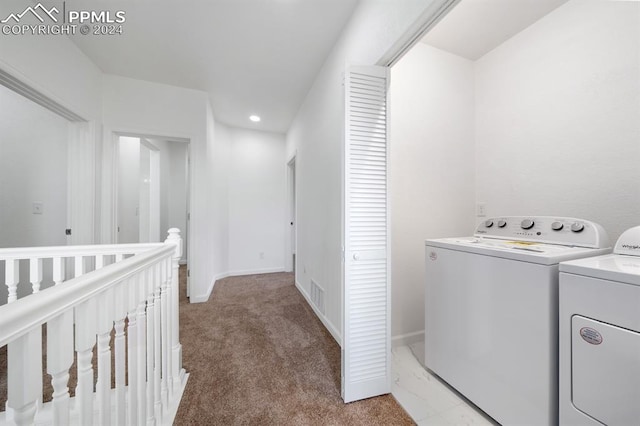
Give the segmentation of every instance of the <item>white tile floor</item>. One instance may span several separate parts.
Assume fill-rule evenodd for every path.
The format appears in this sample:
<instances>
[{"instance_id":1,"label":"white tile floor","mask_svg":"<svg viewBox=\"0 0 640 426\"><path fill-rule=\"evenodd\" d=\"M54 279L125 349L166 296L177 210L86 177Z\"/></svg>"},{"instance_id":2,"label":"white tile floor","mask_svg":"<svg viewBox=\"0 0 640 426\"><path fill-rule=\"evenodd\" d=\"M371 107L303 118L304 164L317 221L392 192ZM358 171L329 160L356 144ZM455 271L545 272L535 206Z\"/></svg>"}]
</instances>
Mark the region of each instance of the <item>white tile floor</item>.
<instances>
[{"instance_id":1,"label":"white tile floor","mask_svg":"<svg viewBox=\"0 0 640 426\"><path fill-rule=\"evenodd\" d=\"M424 343L421 342L410 346L400 346L392 350L392 394L419 426L429 426L496 425L492 420L469 404L428 372L421 364L416 357L424 359Z\"/></svg>"}]
</instances>

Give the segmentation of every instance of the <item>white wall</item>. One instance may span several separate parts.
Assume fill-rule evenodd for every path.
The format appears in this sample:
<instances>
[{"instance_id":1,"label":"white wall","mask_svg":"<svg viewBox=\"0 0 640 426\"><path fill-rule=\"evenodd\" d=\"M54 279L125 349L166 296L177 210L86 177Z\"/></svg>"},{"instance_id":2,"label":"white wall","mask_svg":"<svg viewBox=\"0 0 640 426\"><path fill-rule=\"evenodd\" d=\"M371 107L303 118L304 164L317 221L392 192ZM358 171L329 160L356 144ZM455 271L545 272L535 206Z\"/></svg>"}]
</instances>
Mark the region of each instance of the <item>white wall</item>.
<instances>
[{"instance_id":1,"label":"white wall","mask_svg":"<svg viewBox=\"0 0 640 426\"><path fill-rule=\"evenodd\" d=\"M281 134L232 128L231 133L231 157L228 182L229 234L229 274L236 275L284 271L284 259L286 208L285 196L286 192L285 137Z\"/></svg>"},{"instance_id":2,"label":"white wall","mask_svg":"<svg viewBox=\"0 0 640 426\"><path fill-rule=\"evenodd\" d=\"M62 245L66 244L65 232L67 217L67 121L23 97L0 85L0 247L11 247ZM32 214L32 205L35 201L43 204L43 214Z\"/></svg>"},{"instance_id":3,"label":"white wall","mask_svg":"<svg viewBox=\"0 0 640 426\"><path fill-rule=\"evenodd\" d=\"M187 213L188 207L187 203L188 183L188 171L187 156L188 144L180 142L168 142L168 155L170 159L170 176L168 184L168 200L166 204L168 205L168 218L164 229L176 228L187 230ZM187 258L187 251L185 250L181 261L186 262Z\"/></svg>"},{"instance_id":4,"label":"white wall","mask_svg":"<svg viewBox=\"0 0 640 426\"><path fill-rule=\"evenodd\" d=\"M98 67L66 36L3 36L0 45L0 68L19 78L84 118L88 120L99 120L101 115L101 80L102 74ZM12 13L24 11L25 5L24 0L3 0L0 4L0 16L5 17Z\"/></svg>"},{"instance_id":5,"label":"white wall","mask_svg":"<svg viewBox=\"0 0 640 426\"><path fill-rule=\"evenodd\" d=\"M98 67L88 59L67 36L3 36L0 45L0 69L16 78L84 118L91 121L87 126L78 125L74 132L75 136L69 139L69 144L75 148L69 151L67 163L72 171L68 176L69 194L69 226L73 228L73 234L70 239L70 243L87 244L95 241L97 235L93 230L98 227L100 218L97 207L100 191L96 178L97 153L101 142L100 128L101 114L102 74ZM0 16L6 17L11 13L24 11L25 3L21 0L3 0L0 4Z\"/></svg>"},{"instance_id":6,"label":"white wall","mask_svg":"<svg viewBox=\"0 0 640 426\"><path fill-rule=\"evenodd\" d=\"M65 229L67 225L67 147L68 125L67 121L4 87L0 85L0 247L20 247L62 245L66 244ZM28 264L24 261L21 266L21 282L18 292L20 296L29 292L30 286L28 280ZM0 304L6 303L8 289L5 285L4 261L0 265ZM33 203L42 203L42 214L33 214ZM46 270L43 288L51 284L51 272Z\"/></svg>"},{"instance_id":7,"label":"white wall","mask_svg":"<svg viewBox=\"0 0 640 426\"><path fill-rule=\"evenodd\" d=\"M614 241L624 229L640 224L640 2L587 1L575 0L567 3L478 60L476 65L477 153L477 200L486 203L488 215L552 215L583 217L602 223Z\"/></svg>"},{"instance_id":8,"label":"white wall","mask_svg":"<svg viewBox=\"0 0 640 426\"><path fill-rule=\"evenodd\" d=\"M188 171L187 158L188 144L183 142L171 141L156 139L150 141L159 149L160 161L160 223L161 239L165 239L167 230L174 227L185 231L182 235L182 239L186 238L187 220L187 194L188 188L187 175ZM187 250L184 250L181 262L186 264L187 256Z\"/></svg>"},{"instance_id":9,"label":"white wall","mask_svg":"<svg viewBox=\"0 0 640 426\"><path fill-rule=\"evenodd\" d=\"M472 234L475 223L474 211L475 195L474 105L474 83L473 62L426 45L420 42L392 68L390 99L392 109L390 125L390 182L392 297L392 336L397 337L420 333L424 328L424 239Z\"/></svg>"},{"instance_id":10,"label":"white wall","mask_svg":"<svg viewBox=\"0 0 640 426\"><path fill-rule=\"evenodd\" d=\"M148 147L141 143L139 149L139 175L137 184L139 196L139 207L138 211L139 225L139 242L143 243L152 242L158 242L151 240L150 232L151 224L150 218L151 214L151 193L150 182L151 169L150 165L151 157L151 153Z\"/></svg>"},{"instance_id":11,"label":"white wall","mask_svg":"<svg viewBox=\"0 0 640 426\"><path fill-rule=\"evenodd\" d=\"M375 64L396 47L399 40L403 39L423 14L440 0L408 0L400 2L383 0L360 1L350 20L316 78L287 134L287 148L285 158L289 158L296 152L298 196L297 250L296 259L296 283L304 294L309 295L310 280L314 279L325 291L325 316L320 318L337 341L341 342L342 329L341 220L341 203L342 195L341 170L343 147L344 104L342 82L346 64Z\"/></svg>"},{"instance_id":12,"label":"white wall","mask_svg":"<svg viewBox=\"0 0 640 426\"><path fill-rule=\"evenodd\" d=\"M215 238L212 242L212 260L216 274L213 279L219 279L228 275L229 267L229 203L228 199L229 167L231 155L231 136L230 129L225 125L215 122L212 114L209 114L208 127L211 131L211 148L209 152L213 166L210 172L211 194L210 202L212 214L210 218L213 225Z\"/></svg>"},{"instance_id":13,"label":"white wall","mask_svg":"<svg viewBox=\"0 0 640 426\"><path fill-rule=\"evenodd\" d=\"M103 79L103 120L105 128L109 131L115 131L189 139L191 146L191 171L192 175L190 204L191 220L190 260L191 291L192 301L206 301L213 287L215 277L222 272L215 269L213 248L217 241L218 236L214 231L214 223L209 219L213 216L212 193L210 184L214 167L215 127L208 124L213 122L207 94L204 92L110 75L105 75Z\"/></svg>"}]
</instances>

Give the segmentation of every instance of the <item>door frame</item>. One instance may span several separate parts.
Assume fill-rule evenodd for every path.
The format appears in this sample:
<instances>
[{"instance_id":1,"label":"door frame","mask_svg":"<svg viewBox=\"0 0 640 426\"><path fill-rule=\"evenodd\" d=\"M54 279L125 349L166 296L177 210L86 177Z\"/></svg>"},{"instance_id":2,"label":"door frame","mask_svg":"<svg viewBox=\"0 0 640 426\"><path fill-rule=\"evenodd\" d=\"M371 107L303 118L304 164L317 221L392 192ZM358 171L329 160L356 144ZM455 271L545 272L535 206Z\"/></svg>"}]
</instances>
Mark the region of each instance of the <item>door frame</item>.
<instances>
[{"instance_id":1,"label":"door frame","mask_svg":"<svg viewBox=\"0 0 640 426\"><path fill-rule=\"evenodd\" d=\"M101 216L100 243L105 244L114 244L117 240L118 178L119 140L121 136L130 137L171 140L171 141L187 143L187 152L190 152L191 142L195 138L191 135L166 135L158 131L139 129L113 128L105 126L103 130L102 161L102 175L100 212ZM192 198L193 184L191 165L189 163L188 168L187 207L187 229L181 231L186 237L189 248L185 253L193 253L193 242L190 236L189 213L192 209ZM160 239L164 242L164 237L161 233ZM189 259L187 254L187 263Z\"/></svg>"},{"instance_id":2,"label":"door frame","mask_svg":"<svg viewBox=\"0 0 640 426\"><path fill-rule=\"evenodd\" d=\"M291 272L296 270L293 260L293 256L296 252L297 240L297 198L296 169L297 151L295 151L286 163L286 205L285 209L286 213L286 222L287 232L285 232L285 272Z\"/></svg>"},{"instance_id":3,"label":"door frame","mask_svg":"<svg viewBox=\"0 0 640 426\"><path fill-rule=\"evenodd\" d=\"M160 242L164 240L163 236L160 229L160 199L161 195L160 186L160 149L156 147L153 143L146 138L139 138L140 145L149 150L149 199L149 208L148 236L150 242ZM143 216L140 213L139 218Z\"/></svg>"}]
</instances>

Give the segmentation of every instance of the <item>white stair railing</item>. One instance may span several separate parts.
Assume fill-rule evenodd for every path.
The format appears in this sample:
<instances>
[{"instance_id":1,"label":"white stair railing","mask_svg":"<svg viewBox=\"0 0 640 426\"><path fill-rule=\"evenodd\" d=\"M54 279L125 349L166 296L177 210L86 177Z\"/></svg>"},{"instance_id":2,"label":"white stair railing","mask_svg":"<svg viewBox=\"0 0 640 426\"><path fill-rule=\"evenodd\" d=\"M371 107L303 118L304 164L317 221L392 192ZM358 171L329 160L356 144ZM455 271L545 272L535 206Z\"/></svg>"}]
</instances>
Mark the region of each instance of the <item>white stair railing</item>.
<instances>
[{"instance_id":1,"label":"white stair railing","mask_svg":"<svg viewBox=\"0 0 640 426\"><path fill-rule=\"evenodd\" d=\"M173 420L188 376L182 367L181 350L178 331L178 263L182 254L182 242L178 229L170 229L166 243L6 249L0 249L0 261L5 261L5 277L9 292L8 304L0 307L0 347L7 345L7 391L6 412L0 414L0 424L107 425L141 425L170 424ZM19 282L19 263L29 261L29 279L34 293L18 299L16 288ZM40 291L44 259L51 259L52 275L55 286ZM49 379L42 374L43 346L45 350L46 372L51 376L52 402L43 404L43 382ZM77 380L74 397L70 398L69 373L76 356ZM65 266L70 262L66 259L74 259L73 278L65 280ZM94 349L97 372L95 382L93 365ZM43 329L46 333L46 346L43 342Z\"/></svg>"}]
</instances>

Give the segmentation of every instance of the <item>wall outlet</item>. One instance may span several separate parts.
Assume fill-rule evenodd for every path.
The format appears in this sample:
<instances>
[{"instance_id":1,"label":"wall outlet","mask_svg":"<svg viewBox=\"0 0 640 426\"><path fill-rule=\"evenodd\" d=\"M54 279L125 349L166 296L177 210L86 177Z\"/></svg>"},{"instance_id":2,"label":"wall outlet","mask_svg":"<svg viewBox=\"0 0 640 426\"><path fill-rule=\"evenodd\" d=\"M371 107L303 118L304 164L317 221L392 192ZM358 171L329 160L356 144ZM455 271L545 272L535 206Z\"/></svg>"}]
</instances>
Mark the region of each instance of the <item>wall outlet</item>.
<instances>
[{"instance_id":1,"label":"wall outlet","mask_svg":"<svg viewBox=\"0 0 640 426\"><path fill-rule=\"evenodd\" d=\"M486 203L482 202L478 202L476 208L476 213L477 217L486 217Z\"/></svg>"},{"instance_id":2,"label":"wall outlet","mask_svg":"<svg viewBox=\"0 0 640 426\"><path fill-rule=\"evenodd\" d=\"M39 202L34 202L32 205L32 214L36 214L41 215L43 214L43 204Z\"/></svg>"}]
</instances>

